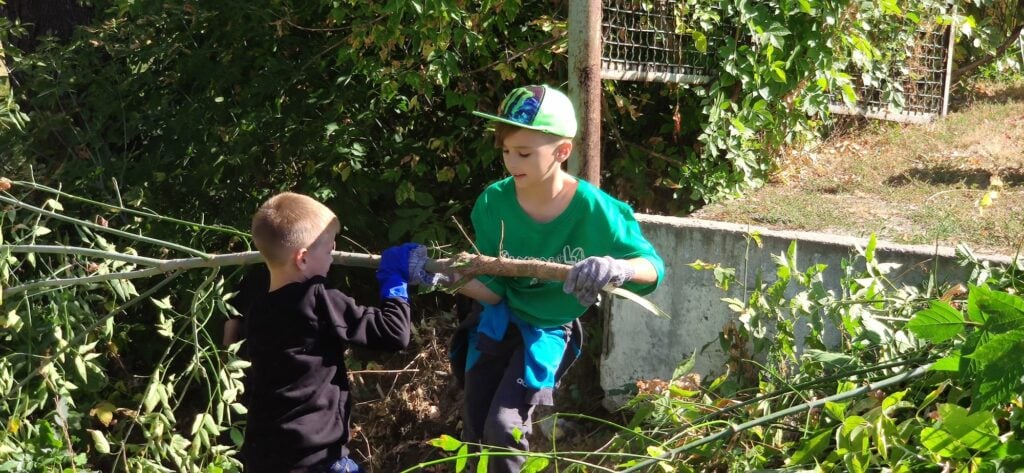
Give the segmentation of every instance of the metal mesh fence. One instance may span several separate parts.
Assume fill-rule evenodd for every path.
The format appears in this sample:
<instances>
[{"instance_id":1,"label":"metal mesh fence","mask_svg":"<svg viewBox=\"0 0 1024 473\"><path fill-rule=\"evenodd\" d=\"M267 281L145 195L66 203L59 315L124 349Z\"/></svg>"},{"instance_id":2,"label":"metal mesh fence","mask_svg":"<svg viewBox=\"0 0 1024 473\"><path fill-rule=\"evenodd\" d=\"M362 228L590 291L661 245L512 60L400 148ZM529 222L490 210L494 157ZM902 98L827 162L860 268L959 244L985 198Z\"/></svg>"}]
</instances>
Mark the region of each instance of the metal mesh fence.
<instances>
[{"instance_id":1,"label":"metal mesh fence","mask_svg":"<svg viewBox=\"0 0 1024 473\"><path fill-rule=\"evenodd\" d=\"M604 0L602 7L602 78L612 80L626 80L689 83L704 83L711 80L714 67L714 49L717 37L706 37L706 47L698 48L698 38L704 37L682 32L675 12L681 3L670 0Z\"/></svg>"},{"instance_id":2,"label":"metal mesh fence","mask_svg":"<svg viewBox=\"0 0 1024 473\"><path fill-rule=\"evenodd\" d=\"M704 37L686 32L686 26L679 23L677 12L684 2L673 0L602 0L602 79L701 84L709 82L716 73L715 49L723 37L732 33L723 27L720 33ZM907 44L905 54L895 51L894 56L906 56L906 60L889 66L890 75L879 83L865 83L859 71L846 71L855 78L854 87L858 100L854 107L845 106L839 91L832 96L831 107L833 113L865 115L869 117L910 122L927 122L944 112L946 78L949 73L946 63L949 43L949 28L922 21L914 40ZM902 106L893 104L902 96ZM698 48L698 41L704 41L702 47Z\"/></svg>"},{"instance_id":3,"label":"metal mesh fence","mask_svg":"<svg viewBox=\"0 0 1024 473\"><path fill-rule=\"evenodd\" d=\"M949 41L949 28L934 23L921 21L913 41L903 46L907 49L898 55L905 56L904 61L889 65L890 74L878 84L866 84L859 71L846 71L854 77L854 87L858 100L854 107L846 106L838 92L833 93L831 108L833 113L863 115L868 117L907 122L927 122L942 114L945 97L945 83L947 75L947 56ZM902 93L902 106L898 106L892 91Z\"/></svg>"}]
</instances>

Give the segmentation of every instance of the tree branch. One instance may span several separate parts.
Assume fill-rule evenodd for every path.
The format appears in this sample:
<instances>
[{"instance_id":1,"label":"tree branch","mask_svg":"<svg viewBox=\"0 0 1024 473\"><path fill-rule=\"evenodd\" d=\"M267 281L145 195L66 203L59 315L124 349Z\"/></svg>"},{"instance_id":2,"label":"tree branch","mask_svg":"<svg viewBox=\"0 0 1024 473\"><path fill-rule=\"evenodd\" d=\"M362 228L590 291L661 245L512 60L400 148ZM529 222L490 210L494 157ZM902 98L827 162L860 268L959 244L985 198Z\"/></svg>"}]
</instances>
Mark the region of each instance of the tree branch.
<instances>
[{"instance_id":1,"label":"tree branch","mask_svg":"<svg viewBox=\"0 0 1024 473\"><path fill-rule=\"evenodd\" d=\"M37 207L4 195L0 195L0 202L8 203L35 213L55 219L90 228L91 229L110 233L130 239L168 248L201 257L210 257L206 253L192 248L115 229L107 227L101 225L67 216Z\"/></svg>"},{"instance_id":2,"label":"tree branch","mask_svg":"<svg viewBox=\"0 0 1024 473\"><path fill-rule=\"evenodd\" d=\"M3 289L2 294L3 299L29 290L46 287L56 287L94 283L118 279L135 279L193 269L243 265L260 263L264 261L260 253L256 251L199 257L164 260L79 247L36 245L0 245L0 250L15 253L75 254L127 262L150 267L140 270L87 276L36 281ZM531 260L521 260L475 255L463 252L452 258L429 261L426 265L427 270L433 272L457 272L468 279L483 274L510 277L533 277L546 280L563 280L567 277L570 266L562 264ZM333 255L334 264L356 267L375 268L379 266L380 256L336 251Z\"/></svg>"},{"instance_id":3,"label":"tree branch","mask_svg":"<svg viewBox=\"0 0 1024 473\"><path fill-rule=\"evenodd\" d=\"M657 457L641 462L621 471L625 473L637 472L652 467L656 462L669 459L682 452L713 442L729 438L738 433L752 428L770 423L782 418L825 405L826 403L843 401L864 395L872 391L898 384L920 377L927 373L932 364L927 364L874 383L867 384L858 388L823 398L814 400L772 413L750 421L737 425L730 423L728 427L713 434L672 449Z\"/></svg>"},{"instance_id":4,"label":"tree branch","mask_svg":"<svg viewBox=\"0 0 1024 473\"><path fill-rule=\"evenodd\" d=\"M994 54L983 57L973 62L958 68L952 72L952 77L951 82L956 83L979 68L1001 57L1018 39L1024 26L1024 24L1020 24L1015 27L1001 45L999 46ZM1024 10L1024 0L1018 0L1017 5L1017 10ZM955 35L955 32L950 33Z\"/></svg>"}]
</instances>

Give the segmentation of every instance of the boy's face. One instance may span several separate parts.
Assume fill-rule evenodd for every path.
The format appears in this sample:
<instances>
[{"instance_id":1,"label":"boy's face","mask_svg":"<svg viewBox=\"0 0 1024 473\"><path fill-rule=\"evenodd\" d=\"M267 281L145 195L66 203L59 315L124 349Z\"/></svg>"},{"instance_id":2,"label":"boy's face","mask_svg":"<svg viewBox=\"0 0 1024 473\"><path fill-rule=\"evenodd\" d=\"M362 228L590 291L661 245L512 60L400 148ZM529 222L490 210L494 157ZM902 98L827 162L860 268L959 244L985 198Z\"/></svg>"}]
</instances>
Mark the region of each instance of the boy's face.
<instances>
[{"instance_id":1,"label":"boy's face","mask_svg":"<svg viewBox=\"0 0 1024 473\"><path fill-rule=\"evenodd\" d=\"M550 184L560 169L561 163L568 158L572 148L571 142L564 138L559 137L533 130L519 128L507 134L504 139L502 146L502 152L504 164L507 170L514 177L516 188L521 189L528 189Z\"/></svg>"},{"instance_id":2,"label":"boy's face","mask_svg":"<svg viewBox=\"0 0 1024 473\"><path fill-rule=\"evenodd\" d=\"M302 264L299 265L302 272L306 279L316 276L325 276L330 268L333 260L331 253L335 248L335 241L338 231L332 228L327 230L309 246L301 257Z\"/></svg>"}]
</instances>

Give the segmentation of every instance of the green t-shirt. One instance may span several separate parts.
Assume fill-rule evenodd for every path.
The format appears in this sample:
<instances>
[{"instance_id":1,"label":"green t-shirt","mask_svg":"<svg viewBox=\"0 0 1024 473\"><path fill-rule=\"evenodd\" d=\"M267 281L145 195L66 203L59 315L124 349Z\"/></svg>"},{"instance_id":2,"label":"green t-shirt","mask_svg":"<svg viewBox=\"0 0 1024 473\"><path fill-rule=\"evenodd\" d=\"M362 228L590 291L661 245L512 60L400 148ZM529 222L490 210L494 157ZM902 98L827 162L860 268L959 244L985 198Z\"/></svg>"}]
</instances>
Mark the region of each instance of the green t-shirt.
<instances>
[{"instance_id":1,"label":"green t-shirt","mask_svg":"<svg viewBox=\"0 0 1024 473\"><path fill-rule=\"evenodd\" d=\"M510 177L492 184L479 197L472 211L472 222L476 237L476 246L483 255L519 259L540 260L571 265L590 256L610 256L618 259L645 258L653 264L658 274L658 283L649 284L627 283L623 287L642 295L654 291L664 274L664 262L643 235L630 207L583 180L579 180L578 188L566 210L550 222L538 223L525 212L517 201L514 180ZM504 299L521 319L537 327L554 327L571 321L583 314L586 308L578 303L574 295L563 293L562 281L545 281L527 277L512 278L483 275L476 278Z\"/></svg>"}]
</instances>

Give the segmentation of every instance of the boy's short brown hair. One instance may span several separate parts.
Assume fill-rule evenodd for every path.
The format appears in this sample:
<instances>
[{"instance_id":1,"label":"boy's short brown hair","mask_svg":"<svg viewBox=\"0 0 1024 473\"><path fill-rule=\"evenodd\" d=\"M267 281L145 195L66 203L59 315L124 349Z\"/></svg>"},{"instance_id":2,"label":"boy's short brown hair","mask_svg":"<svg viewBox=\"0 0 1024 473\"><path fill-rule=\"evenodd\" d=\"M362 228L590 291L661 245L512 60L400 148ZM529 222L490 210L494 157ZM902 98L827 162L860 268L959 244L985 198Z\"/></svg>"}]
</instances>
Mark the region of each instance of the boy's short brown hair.
<instances>
[{"instance_id":1,"label":"boy's short brown hair","mask_svg":"<svg viewBox=\"0 0 1024 473\"><path fill-rule=\"evenodd\" d=\"M251 231L255 245L270 266L278 266L286 263L294 250L309 247L326 231L340 227L337 216L323 204L308 196L291 192L283 192L270 197L253 216Z\"/></svg>"},{"instance_id":2,"label":"boy's short brown hair","mask_svg":"<svg viewBox=\"0 0 1024 473\"><path fill-rule=\"evenodd\" d=\"M499 149L503 148L505 139L510 135L519 130L528 129L521 127L500 122L495 124L494 127L493 142L495 147ZM569 142L573 142L573 138L567 137L556 137L559 139L564 140ZM556 135L550 135L554 137Z\"/></svg>"}]
</instances>

